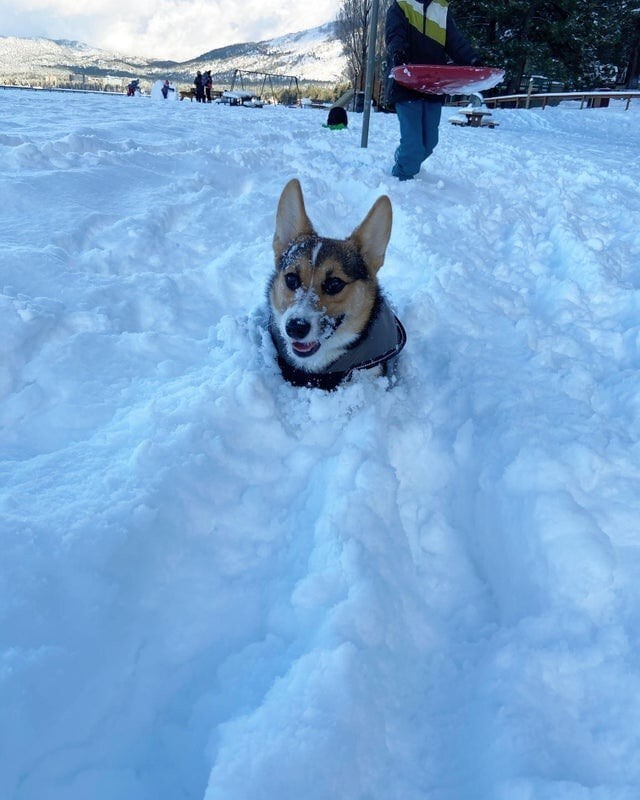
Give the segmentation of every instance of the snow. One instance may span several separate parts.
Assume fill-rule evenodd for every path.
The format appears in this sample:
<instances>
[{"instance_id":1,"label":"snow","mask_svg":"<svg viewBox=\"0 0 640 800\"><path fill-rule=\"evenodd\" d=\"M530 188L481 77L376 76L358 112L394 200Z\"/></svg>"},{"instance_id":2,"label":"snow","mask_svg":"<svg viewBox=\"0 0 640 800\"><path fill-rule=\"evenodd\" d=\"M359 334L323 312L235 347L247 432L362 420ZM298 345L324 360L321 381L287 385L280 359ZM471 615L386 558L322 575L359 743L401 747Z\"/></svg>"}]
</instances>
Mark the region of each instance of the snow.
<instances>
[{"instance_id":1,"label":"snow","mask_svg":"<svg viewBox=\"0 0 640 800\"><path fill-rule=\"evenodd\" d=\"M10 800L328 800L636 800L640 789L640 512L640 285L639 104L494 111L497 130L453 127L443 118L440 144L416 181L399 184L389 174L398 131L394 115L372 114L368 148L360 148L362 117L351 113L347 130L328 131L324 112L270 107L255 109L111 96L0 92L0 230L0 705L0 797ZM291 387L280 378L265 329L265 287L271 271L275 208L289 178L300 178L310 216L323 235L347 236L383 192L393 200L394 226L381 281L408 333L397 386L363 378L332 393Z\"/></svg>"}]
</instances>

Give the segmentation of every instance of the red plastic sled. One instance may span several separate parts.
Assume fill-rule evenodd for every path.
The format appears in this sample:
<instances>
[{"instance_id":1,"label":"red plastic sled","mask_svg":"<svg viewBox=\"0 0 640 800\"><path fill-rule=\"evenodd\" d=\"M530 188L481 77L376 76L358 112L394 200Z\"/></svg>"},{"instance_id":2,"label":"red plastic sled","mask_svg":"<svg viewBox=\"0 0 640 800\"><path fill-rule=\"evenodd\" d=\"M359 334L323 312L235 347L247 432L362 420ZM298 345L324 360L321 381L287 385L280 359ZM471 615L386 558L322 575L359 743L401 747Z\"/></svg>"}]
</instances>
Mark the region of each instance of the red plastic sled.
<instances>
[{"instance_id":1,"label":"red plastic sled","mask_svg":"<svg viewBox=\"0 0 640 800\"><path fill-rule=\"evenodd\" d=\"M471 94L490 89L497 85L504 78L504 70L495 68L451 65L439 65L408 64L395 67L391 71L391 75L395 81L415 91L426 94Z\"/></svg>"}]
</instances>

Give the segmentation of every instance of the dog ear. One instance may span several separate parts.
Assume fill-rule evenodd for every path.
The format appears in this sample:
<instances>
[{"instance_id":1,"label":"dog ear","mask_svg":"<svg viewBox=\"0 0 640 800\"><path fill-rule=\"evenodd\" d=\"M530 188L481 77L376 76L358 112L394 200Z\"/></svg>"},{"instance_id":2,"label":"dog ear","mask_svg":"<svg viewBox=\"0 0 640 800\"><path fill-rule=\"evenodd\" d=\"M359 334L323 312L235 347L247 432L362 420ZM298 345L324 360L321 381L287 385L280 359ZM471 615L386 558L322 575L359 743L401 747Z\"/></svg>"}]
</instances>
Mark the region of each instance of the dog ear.
<instances>
[{"instance_id":1,"label":"dog ear","mask_svg":"<svg viewBox=\"0 0 640 800\"><path fill-rule=\"evenodd\" d=\"M375 203L362 223L351 235L350 239L356 243L370 272L375 275L383 263L392 228L392 208L390 199L384 194Z\"/></svg>"},{"instance_id":2,"label":"dog ear","mask_svg":"<svg viewBox=\"0 0 640 800\"><path fill-rule=\"evenodd\" d=\"M314 234L313 226L306 213L301 187L298 179L292 179L285 186L279 201L276 218L276 227L273 242L274 251L277 262L292 241L301 235L310 235Z\"/></svg>"}]
</instances>

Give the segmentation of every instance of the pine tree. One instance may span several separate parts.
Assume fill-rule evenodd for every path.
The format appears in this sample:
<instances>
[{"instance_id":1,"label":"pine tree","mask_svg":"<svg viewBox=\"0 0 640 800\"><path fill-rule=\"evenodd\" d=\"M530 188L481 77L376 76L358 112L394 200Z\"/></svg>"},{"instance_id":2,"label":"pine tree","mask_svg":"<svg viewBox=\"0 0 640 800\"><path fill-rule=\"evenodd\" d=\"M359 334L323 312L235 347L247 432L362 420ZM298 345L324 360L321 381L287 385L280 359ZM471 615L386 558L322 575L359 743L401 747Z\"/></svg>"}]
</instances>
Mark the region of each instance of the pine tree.
<instances>
[{"instance_id":1,"label":"pine tree","mask_svg":"<svg viewBox=\"0 0 640 800\"><path fill-rule=\"evenodd\" d=\"M452 0L451 7L459 26L475 42L486 63L506 68L509 92L520 88L524 75L541 74L562 82L571 88L584 89L622 77L635 57L635 70L638 66L640 0L566 0L559 2L543 0Z\"/></svg>"}]
</instances>

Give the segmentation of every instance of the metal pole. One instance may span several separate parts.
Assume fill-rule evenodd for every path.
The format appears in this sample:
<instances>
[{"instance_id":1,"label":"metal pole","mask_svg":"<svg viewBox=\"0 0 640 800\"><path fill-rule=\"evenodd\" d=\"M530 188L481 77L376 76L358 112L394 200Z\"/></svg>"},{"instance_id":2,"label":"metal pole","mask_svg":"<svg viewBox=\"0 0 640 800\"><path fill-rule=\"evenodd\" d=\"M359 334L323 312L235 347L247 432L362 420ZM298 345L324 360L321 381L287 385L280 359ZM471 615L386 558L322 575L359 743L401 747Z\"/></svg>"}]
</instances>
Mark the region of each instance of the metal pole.
<instances>
[{"instance_id":1,"label":"metal pole","mask_svg":"<svg viewBox=\"0 0 640 800\"><path fill-rule=\"evenodd\" d=\"M366 148L368 143L368 138L369 124L375 67L378 14L379 0L372 0L369 35L368 52L365 86L361 147Z\"/></svg>"}]
</instances>

